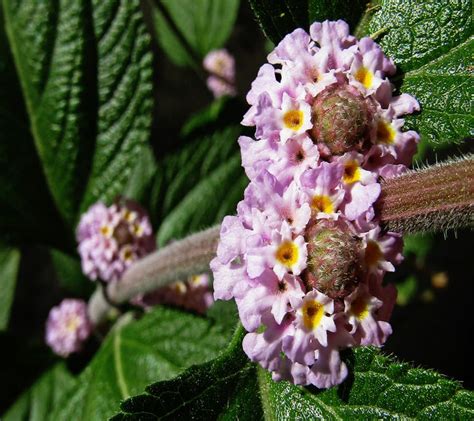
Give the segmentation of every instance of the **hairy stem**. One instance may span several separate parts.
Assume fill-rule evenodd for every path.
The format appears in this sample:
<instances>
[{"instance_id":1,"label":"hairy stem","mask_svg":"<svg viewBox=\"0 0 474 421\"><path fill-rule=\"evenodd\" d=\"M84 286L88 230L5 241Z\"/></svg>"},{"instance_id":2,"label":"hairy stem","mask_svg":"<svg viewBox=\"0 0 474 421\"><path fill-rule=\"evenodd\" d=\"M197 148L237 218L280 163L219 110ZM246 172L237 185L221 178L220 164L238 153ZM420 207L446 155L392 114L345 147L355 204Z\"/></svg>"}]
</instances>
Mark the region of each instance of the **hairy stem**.
<instances>
[{"instance_id":1,"label":"hairy stem","mask_svg":"<svg viewBox=\"0 0 474 421\"><path fill-rule=\"evenodd\" d=\"M472 155L464 158L428 167L421 170L407 172L400 176L382 181L382 192L377 204L377 208L381 221L389 230L402 233L431 232L445 231L449 229L470 228L474 227L474 156Z\"/></svg>"},{"instance_id":2,"label":"hairy stem","mask_svg":"<svg viewBox=\"0 0 474 421\"><path fill-rule=\"evenodd\" d=\"M474 156L467 157L419 170L408 172L400 176L382 181L382 192L376 207L382 223L391 231L406 233L429 231L433 232L474 226ZM118 283L112 283L107 286L106 293L100 288L94 293L89 302L89 316L94 324L98 324L105 319L111 308L111 303L119 305L141 294L148 293L178 280L209 270L209 264L216 252L219 236L220 226L216 226L175 242L149 255L132 266Z\"/></svg>"},{"instance_id":3,"label":"hairy stem","mask_svg":"<svg viewBox=\"0 0 474 421\"><path fill-rule=\"evenodd\" d=\"M209 263L215 255L219 236L220 226L216 226L172 243L165 247L147 256L136 263L127 270L120 281L108 284L105 297L101 287L94 293L89 302L89 315L93 323L97 324L104 319L111 307L109 303L120 305L139 295L148 293L178 280L184 279L191 275L201 273L209 270Z\"/></svg>"}]
</instances>

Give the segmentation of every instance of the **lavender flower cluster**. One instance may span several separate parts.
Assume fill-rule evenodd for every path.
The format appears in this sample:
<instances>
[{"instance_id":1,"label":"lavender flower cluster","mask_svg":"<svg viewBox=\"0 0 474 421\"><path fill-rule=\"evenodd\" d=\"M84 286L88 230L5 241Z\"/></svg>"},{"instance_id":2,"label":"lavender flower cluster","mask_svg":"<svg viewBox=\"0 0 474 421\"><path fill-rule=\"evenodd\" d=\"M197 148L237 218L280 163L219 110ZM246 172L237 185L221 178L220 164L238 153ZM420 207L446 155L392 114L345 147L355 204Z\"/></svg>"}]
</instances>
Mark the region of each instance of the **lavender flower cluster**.
<instances>
[{"instance_id":1,"label":"lavender flower cluster","mask_svg":"<svg viewBox=\"0 0 474 421\"><path fill-rule=\"evenodd\" d=\"M327 388L340 383L347 377L348 369L340 357L340 349L363 345L382 346L392 331L389 321L396 296L395 287L382 285L383 275L401 261L402 240L399 234L382 230L373 207L381 191L379 178L394 176L403 172L411 162L419 137L415 131L402 131L403 121L400 116L419 110L418 101L406 94L393 96L393 87L387 77L395 73L395 67L371 38L357 39L349 34L348 25L342 21L311 24L310 35L300 28L285 37L268 56L269 63L262 65L247 97L250 107L241 124L256 127L255 138L239 137L242 161L250 182L237 209L237 216L226 216L222 224L217 256L211 263L214 276L215 299L235 299L242 324L248 332L243 342L244 351L251 359L270 371L274 380L287 379L294 383Z\"/></svg>"},{"instance_id":2,"label":"lavender flower cluster","mask_svg":"<svg viewBox=\"0 0 474 421\"><path fill-rule=\"evenodd\" d=\"M82 216L76 233L79 244L78 250L81 258L83 273L92 280L100 279L107 282L119 280L126 269L139 259L143 257L155 249L155 242L150 222L147 213L137 204L131 201L126 201L122 203L118 202L109 207L100 202L95 204Z\"/></svg>"},{"instance_id":3,"label":"lavender flower cluster","mask_svg":"<svg viewBox=\"0 0 474 421\"><path fill-rule=\"evenodd\" d=\"M236 96L235 79L235 58L225 49L212 50L207 54L203 61L203 67L211 75L207 78L206 83L208 88L213 94L215 98L218 98L225 95L232 96Z\"/></svg>"}]
</instances>

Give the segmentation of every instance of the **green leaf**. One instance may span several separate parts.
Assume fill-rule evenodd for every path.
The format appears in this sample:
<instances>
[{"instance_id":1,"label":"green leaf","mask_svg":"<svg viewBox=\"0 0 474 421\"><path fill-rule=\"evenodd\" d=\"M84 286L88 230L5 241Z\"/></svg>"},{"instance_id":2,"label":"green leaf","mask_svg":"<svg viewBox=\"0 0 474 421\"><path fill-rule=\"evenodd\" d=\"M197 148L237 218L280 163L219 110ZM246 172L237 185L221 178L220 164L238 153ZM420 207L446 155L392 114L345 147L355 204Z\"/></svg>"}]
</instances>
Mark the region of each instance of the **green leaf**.
<instances>
[{"instance_id":1,"label":"green leaf","mask_svg":"<svg viewBox=\"0 0 474 421\"><path fill-rule=\"evenodd\" d=\"M188 234L220 222L225 215L235 213L236 205L242 197L244 189L248 182L241 167L237 141L240 128L236 127L228 127L205 137L196 139L177 152L166 157L160 164L159 170L161 191L155 193L160 200L153 213L161 215L161 222L157 237L160 247L172 239L178 239Z\"/></svg>"},{"instance_id":2,"label":"green leaf","mask_svg":"<svg viewBox=\"0 0 474 421\"><path fill-rule=\"evenodd\" d=\"M79 420L106 419L114 413L121 400L138 393L148 384L155 379L165 380L174 377L190 365L201 363L214 357L228 342L231 332L227 332L220 326L200 317L170 309L158 307L138 321L126 324L124 319L111 331L92 361L86 369L78 378L76 387L57 406L50 419L58 420Z\"/></svg>"},{"instance_id":3,"label":"green leaf","mask_svg":"<svg viewBox=\"0 0 474 421\"><path fill-rule=\"evenodd\" d=\"M20 261L20 254L19 250L0 246L0 331L6 329L8 325L10 314L10 310L13 302L16 283Z\"/></svg>"},{"instance_id":4,"label":"green leaf","mask_svg":"<svg viewBox=\"0 0 474 421\"><path fill-rule=\"evenodd\" d=\"M52 410L56 406L67 391L71 389L75 383L75 379L66 368L64 364L59 363L47 372L29 389L25 392L5 414L3 418L4 421L35 420L48 420Z\"/></svg>"},{"instance_id":5,"label":"green leaf","mask_svg":"<svg viewBox=\"0 0 474 421\"><path fill-rule=\"evenodd\" d=\"M358 22L366 8L367 2L366 0L353 0L349 2L345 0L309 0L309 19L310 24L315 21L333 20L344 19L349 25L353 29Z\"/></svg>"},{"instance_id":6,"label":"green leaf","mask_svg":"<svg viewBox=\"0 0 474 421\"><path fill-rule=\"evenodd\" d=\"M190 65L200 68L202 59L209 51L222 47L227 40L233 28L239 6L239 0L181 0L177 2L172 0L149 1L153 11L154 24L159 44L174 63L179 66Z\"/></svg>"},{"instance_id":7,"label":"green leaf","mask_svg":"<svg viewBox=\"0 0 474 421\"><path fill-rule=\"evenodd\" d=\"M214 360L199 366L193 366L174 379L153 384L146 388L146 393L126 400L121 406L122 412L114 417L114 421L124 420L173 419L235 419L307 420L322 419L340 420L351 419L405 419L409 417L424 419L467 419L474 417L474 393L462 389L458 383L429 370L415 368L383 355L378 349L367 347L358 348L344 354L351 373L348 379L338 387L325 390L297 387L285 381L275 383L267 372L250 363L241 349L241 342L245 332L238 330L228 349Z\"/></svg>"},{"instance_id":8,"label":"green leaf","mask_svg":"<svg viewBox=\"0 0 474 421\"><path fill-rule=\"evenodd\" d=\"M83 273L79 259L55 249L51 249L50 252L51 257L57 276L60 285L70 294L86 299L91 295L95 288L94 283L89 280Z\"/></svg>"},{"instance_id":9,"label":"green leaf","mask_svg":"<svg viewBox=\"0 0 474 421\"><path fill-rule=\"evenodd\" d=\"M121 192L128 179L134 162L147 139L151 120L152 95L151 90L151 56L149 52L149 40L142 18L138 0L118 3L112 0L75 1L3 0L6 27L28 111L30 123L36 145L53 198L64 219L71 225L75 222L79 210L83 210L97 200L109 201Z\"/></svg>"},{"instance_id":10,"label":"green leaf","mask_svg":"<svg viewBox=\"0 0 474 421\"><path fill-rule=\"evenodd\" d=\"M28 125L28 119L22 97L21 90L4 29L2 8L0 6L0 93L0 159L0 235L2 240L9 243L17 243L42 238L50 243L59 243L64 242L61 225L50 196ZM48 229L54 226L54 230Z\"/></svg>"},{"instance_id":11,"label":"green leaf","mask_svg":"<svg viewBox=\"0 0 474 421\"><path fill-rule=\"evenodd\" d=\"M421 104L422 110L421 114L407 118L408 126L420 132L424 142L428 142L433 146L441 146L449 143L458 142L471 135L474 120L470 108L470 104L474 89L471 79L472 71L470 64L473 52L473 44L470 38L472 32L471 27L472 3L468 0L461 0L453 2L441 2L437 0L429 0L421 2L416 0L381 0L379 9L373 14L367 27L367 34L381 31L380 43L385 53L394 60L403 74L400 90L416 97Z\"/></svg>"},{"instance_id":12,"label":"green leaf","mask_svg":"<svg viewBox=\"0 0 474 421\"><path fill-rule=\"evenodd\" d=\"M316 21L333 20L344 19L353 29L363 14L367 2L364 0L354 0L349 2L345 0L286 0L282 1L262 0L250 0L250 3L257 20L266 36L276 45L283 37L297 28L302 28L308 31L311 24Z\"/></svg>"},{"instance_id":13,"label":"green leaf","mask_svg":"<svg viewBox=\"0 0 474 421\"><path fill-rule=\"evenodd\" d=\"M142 150L137 160L135 167L132 172L128 182L124 189L122 194L126 198L134 200L146 207L147 203L145 203L148 198L154 177L156 173L157 167L156 161L151 147L144 147Z\"/></svg>"}]
</instances>

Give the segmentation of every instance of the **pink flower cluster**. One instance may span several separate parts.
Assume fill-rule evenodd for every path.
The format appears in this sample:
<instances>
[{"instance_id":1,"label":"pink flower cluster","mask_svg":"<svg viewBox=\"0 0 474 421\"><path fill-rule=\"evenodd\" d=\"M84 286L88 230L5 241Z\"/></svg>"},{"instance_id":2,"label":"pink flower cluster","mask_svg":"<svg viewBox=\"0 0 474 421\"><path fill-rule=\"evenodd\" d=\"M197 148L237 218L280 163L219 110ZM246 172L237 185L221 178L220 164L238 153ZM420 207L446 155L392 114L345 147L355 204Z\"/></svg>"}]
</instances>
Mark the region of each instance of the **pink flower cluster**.
<instances>
[{"instance_id":1,"label":"pink flower cluster","mask_svg":"<svg viewBox=\"0 0 474 421\"><path fill-rule=\"evenodd\" d=\"M207 85L209 90L213 93L214 97L218 98L225 95L234 96L236 95L235 84L235 61L233 56L225 49L220 49L218 50L213 50L207 54L203 61L203 66L206 71L210 73L210 75L207 79Z\"/></svg>"},{"instance_id":2,"label":"pink flower cluster","mask_svg":"<svg viewBox=\"0 0 474 421\"><path fill-rule=\"evenodd\" d=\"M87 305L84 301L75 299L65 299L57 306L52 308L49 314L46 324L46 333L45 340L55 353L63 357L66 357L73 353L81 350L83 344L91 333L92 327L87 314Z\"/></svg>"},{"instance_id":3,"label":"pink flower cluster","mask_svg":"<svg viewBox=\"0 0 474 421\"><path fill-rule=\"evenodd\" d=\"M381 190L378 178L398 175L407 168L416 150L419 135L412 131L402 131L403 120L399 117L419 109L417 101L407 94L393 96L393 87L387 77L395 73L394 63L385 57L379 46L370 38L357 39L350 35L347 23L327 21L310 25L310 35L300 28L285 37L268 56L269 63L262 66L247 96L250 107L242 124L256 127L255 139L244 137L239 138L243 165L250 180L243 199L238 205L237 216L227 216L222 224L217 256L211 263L214 276L215 299L235 299L242 324L248 332L243 342L244 351L251 359L270 371L275 380L287 379L294 383L325 388L341 383L347 375L347 368L339 354L341 349L363 345L382 346L392 331L389 321L397 292L393 286L382 286L383 275L401 261L402 240L399 234L381 230L374 207Z\"/></svg>"},{"instance_id":4,"label":"pink flower cluster","mask_svg":"<svg viewBox=\"0 0 474 421\"><path fill-rule=\"evenodd\" d=\"M144 295L133 300L134 304L147 308L162 304L166 304L197 312L197 313L204 314L214 301L210 288L210 282L209 275L204 274L189 277L187 281L179 281L150 293Z\"/></svg>"},{"instance_id":5,"label":"pink flower cluster","mask_svg":"<svg viewBox=\"0 0 474 421\"><path fill-rule=\"evenodd\" d=\"M109 207L100 202L93 205L82 216L76 234L79 244L78 249L81 259L83 272L92 280L100 279L107 282L119 280L129 266L155 249L155 241L148 216L142 208L132 201L120 201Z\"/></svg>"}]
</instances>

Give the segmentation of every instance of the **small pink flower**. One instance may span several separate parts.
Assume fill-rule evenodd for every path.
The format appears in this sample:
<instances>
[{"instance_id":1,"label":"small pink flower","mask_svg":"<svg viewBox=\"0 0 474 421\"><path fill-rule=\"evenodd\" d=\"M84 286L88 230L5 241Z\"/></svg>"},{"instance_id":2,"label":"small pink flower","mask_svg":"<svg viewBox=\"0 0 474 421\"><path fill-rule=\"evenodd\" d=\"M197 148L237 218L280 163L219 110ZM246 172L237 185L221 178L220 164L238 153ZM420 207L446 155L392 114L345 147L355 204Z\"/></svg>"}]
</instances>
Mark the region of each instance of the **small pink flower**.
<instances>
[{"instance_id":1,"label":"small pink flower","mask_svg":"<svg viewBox=\"0 0 474 421\"><path fill-rule=\"evenodd\" d=\"M362 345L372 345L380 347L384 344L387 338L392 332L390 324L384 321L378 320L377 311L384 303L375 297L370 295L366 285L360 284L356 290L344 300L345 306L345 312L348 322L352 327L351 334L355 334L358 343Z\"/></svg>"},{"instance_id":2,"label":"small pink flower","mask_svg":"<svg viewBox=\"0 0 474 421\"><path fill-rule=\"evenodd\" d=\"M87 305L84 301L75 299L65 299L57 306L52 308L48 316L46 324L46 333L45 340L55 353L63 357L66 357L73 353L80 351L84 343L89 336L92 330L92 326L89 320L87 312Z\"/></svg>"}]
</instances>

